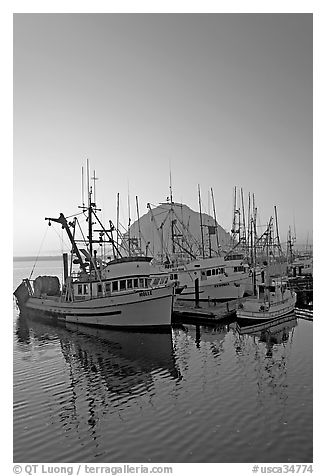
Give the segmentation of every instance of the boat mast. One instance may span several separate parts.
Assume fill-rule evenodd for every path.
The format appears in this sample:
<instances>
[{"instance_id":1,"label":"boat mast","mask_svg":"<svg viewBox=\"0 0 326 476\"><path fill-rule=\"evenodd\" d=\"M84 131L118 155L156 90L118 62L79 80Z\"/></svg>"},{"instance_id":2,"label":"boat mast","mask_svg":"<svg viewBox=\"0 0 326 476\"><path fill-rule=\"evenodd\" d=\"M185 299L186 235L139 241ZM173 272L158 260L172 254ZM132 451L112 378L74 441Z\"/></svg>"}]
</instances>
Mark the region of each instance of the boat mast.
<instances>
[{"instance_id":1,"label":"boat mast","mask_svg":"<svg viewBox=\"0 0 326 476\"><path fill-rule=\"evenodd\" d=\"M235 245L235 241L236 223L236 185L234 188L233 211L232 224L231 232L232 236L232 244L233 246Z\"/></svg>"},{"instance_id":2,"label":"boat mast","mask_svg":"<svg viewBox=\"0 0 326 476\"><path fill-rule=\"evenodd\" d=\"M89 271L91 272L92 268L93 248L92 227L92 204L93 206L91 199L92 191L89 180L90 179L89 174L89 162L87 158L87 180L88 200L88 234L89 248L89 252L91 259L89 265Z\"/></svg>"},{"instance_id":3,"label":"boat mast","mask_svg":"<svg viewBox=\"0 0 326 476\"><path fill-rule=\"evenodd\" d=\"M176 259L175 258L175 253L176 251L175 244L174 223L175 225L174 215L173 202L172 183L171 168L171 164L169 164L169 184L170 198L169 196L170 202L170 208L168 214L169 219L170 217L171 237L171 244L172 260ZM163 226L162 228L162 244L163 242Z\"/></svg>"},{"instance_id":4,"label":"boat mast","mask_svg":"<svg viewBox=\"0 0 326 476\"><path fill-rule=\"evenodd\" d=\"M202 215L201 204L200 187L198 183L198 195L199 201L200 219L200 227L201 233L202 251L202 255L203 259L205 258L204 241L203 230Z\"/></svg>"},{"instance_id":5,"label":"boat mast","mask_svg":"<svg viewBox=\"0 0 326 476\"><path fill-rule=\"evenodd\" d=\"M139 211L138 201L138 197L136 195L136 205L137 215L138 227L139 241L139 245L140 251L142 251L141 234L140 224Z\"/></svg>"},{"instance_id":6,"label":"boat mast","mask_svg":"<svg viewBox=\"0 0 326 476\"><path fill-rule=\"evenodd\" d=\"M257 294L256 285L256 268L255 255L253 237L253 219L251 216L250 225L250 231L251 251L251 263L253 275L253 288L254 296L258 295Z\"/></svg>"},{"instance_id":7,"label":"boat mast","mask_svg":"<svg viewBox=\"0 0 326 476\"><path fill-rule=\"evenodd\" d=\"M249 191L248 198L248 231L247 236L248 250L249 248L249 239L250 233L249 226L251 218L251 206L250 197L250 193Z\"/></svg>"},{"instance_id":8,"label":"boat mast","mask_svg":"<svg viewBox=\"0 0 326 476\"><path fill-rule=\"evenodd\" d=\"M276 206L274 206L275 216L276 234L277 245L279 250L280 256L283 255L282 248L280 242L279 232L278 223L277 210Z\"/></svg>"},{"instance_id":9,"label":"boat mast","mask_svg":"<svg viewBox=\"0 0 326 476\"><path fill-rule=\"evenodd\" d=\"M218 255L220 255L219 246L218 230L216 217L215 202L214 197L213 190L211 187L211 192L212 202L213 210L215 225L216 243L217 247L217 251Z\"/></svg>"},{"instance_id":10,"label":"boat mast","mask_svg":"<svg viewBox=\"0 0 326 476\"><path fill-rule=\"evenodd\" d=\"M117 194L117 215L116 232L116 239L117 249L119 246L119 191Z\"/></svg>"},{"instance_id":11,"label":"boat mast","mask_svg":"<svg viewBox=\"0 0 326 476\"><path fill-rule=\"evenodd\" d=\"M243 226L242 237L242 241L244 241L244 242L245 250L247 246L246 239L246 229L245 214L244 203L243 194L243 190L241 186L241 193L242 211L242 222Z\"/></svg>"},{"instance_id":12,"label":"boat mast","mask_svg":"<svg viewBox=\"0 0 326 476\"><path fill-rule=\"evenodd\" d=\"M128 255L130 258L131 254L131 246L130 229L131 220L130 215L130 199L129 186L129 182L128 185Z\"/></svg>"}]
</instances>

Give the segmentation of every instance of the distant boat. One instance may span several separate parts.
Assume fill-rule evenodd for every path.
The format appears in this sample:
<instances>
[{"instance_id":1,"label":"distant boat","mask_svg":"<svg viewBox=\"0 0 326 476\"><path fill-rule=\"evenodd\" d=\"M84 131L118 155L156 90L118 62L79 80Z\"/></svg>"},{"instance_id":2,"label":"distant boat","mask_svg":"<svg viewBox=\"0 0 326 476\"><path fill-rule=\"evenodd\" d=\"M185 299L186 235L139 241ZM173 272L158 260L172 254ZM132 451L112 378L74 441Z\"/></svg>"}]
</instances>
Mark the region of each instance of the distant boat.
<instances>
[{"instance_id":1,"label":"distant boat","mask_svg":"<svg viewBox=\"0 0 326 476\"><path fill-rule=\"evenodd\" d=\"M294 278L296 277L307 276L312 276L313 274L313 257L309 255L298 255L288 266L288 275Z\"/></svg>"},{"instance_id":2,"label":"distant boat","mask_svg":"<svg viewBox=\"0 0 326 476\"><path fill-rule=\"evenodd\" d=\"M222 302L243 297L245 293L250 293L252 280L251 271L244 253L233 249L228 252L221 250L218 239L218 227L215 212L215 205L213 200L214 216L214 225L203 224L201 209L201 201L199 192L199 205L200 209L199 216L201 236L201 244L189 231L189 220L197 221L197 215L188 215L188 224L184 222L181 205L173 202L171 191L169 202L163 208L164 218L154 214L149 203L148 205L151 219L150 223L152 228L156 230L160 239L160 251L157 256L157 269L153 269L152 277L155 283L161 273L169 273L169 280L175 284L176 292L176 299L179 303L183 301ZM208 246L204 242L204 230L205 226L207 228ZM212 242L212 236L216 239L215 251ZM157 221L157 216L162 221L160 227Z\"/></svg>"},{"instance_id":3,"label":"distant boat","mask_svg":"<svg viewBox=\"0 0 326 476\"><path fill-rule=\"evenodd\" d=\"M259 321L268 320L281 317L294 312L297 297L295 292L287 288L286 283L274 281L269 284L259 284L256 288L256 295L245 299L238 304L236 312L237 320L255 320Z\"/></svg>"},{"instance_id":4,"label":"distant boat","mask_svg":"<svg viewBox=\"0 0 326 476\"><path fill-rule=\"evenodd\" d=\"M236 255L227 255L225 256L197 259L178 267L166 267L165 272L170 271L170 279L176 283L176 289L183 291L177 295L177 301L194 301L196 297L196 279L198 279L198 285L199 301L206 301L219 302L242 298L244 294L249 288L252 280L249 267L240 253Z\"/></svg>"},{"instance_id":5,"label":"distant boat","mask_svg":"<svg viewBox=\"0 0 326 476\"><path fill-rule=\"evenodd\" d=\"M87 219L87 241L85 240L86 249L79 249L75 235L77 217L68 222L65 216L61 213L59 218L46 218L51 226L52 222L59 223L66 232L72 246L70 273L68 273L68 255L64 254L64 281L61 287L58 276L40 276L33 280L26 278L14 292L21 313L38 312L44 317L48 317L67 322L105 327L119 327L132 328L152 327L156 328L170 326L171 320L174 291L173 285L167 282L169 277L162 275L157 285L152 284L150 262L152 258L141 256L134 256L122 257L111 235L114 229L112 222L109 230L105 229L97 216L97 209L92 196L92 188L88 186L88 205L81 208ZM94 245L107 243L112 247L114 259L108 262L98 258ZM79 271L73 271L73 263L79 265ZM92 229L95 222L100 229ZM99 233L98 238L94 238L95 231Z\"/></svg>"}]
</instances>

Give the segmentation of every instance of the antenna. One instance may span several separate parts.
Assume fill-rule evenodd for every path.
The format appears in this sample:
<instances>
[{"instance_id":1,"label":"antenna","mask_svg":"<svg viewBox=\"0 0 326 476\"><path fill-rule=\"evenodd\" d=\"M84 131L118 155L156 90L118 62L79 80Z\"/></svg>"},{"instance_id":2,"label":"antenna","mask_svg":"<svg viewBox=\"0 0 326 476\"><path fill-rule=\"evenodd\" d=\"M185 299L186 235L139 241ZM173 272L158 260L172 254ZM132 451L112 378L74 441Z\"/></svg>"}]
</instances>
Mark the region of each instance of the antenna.
<instances>
[{"instance_id":1,"label":"antenna","mask_svg":"<svg viewBox=\"0 0 326 476\"><path fill-rule=\"evenodd\" d=\"M96 177L95 170L93 172L93 178L92 176L93 183L93 187L94 199L94 203L96 203L95 188L95 181L98 180L98 177Z\"/></svg>"},{"instance_id":2,"label":"antenna","mask_svg":"<svg viewBox=\"0 0 326 476\"><path fill-rule=\"evenodd\" d=\"M87 186L88 200L88 202L90 198L89 194L90 190L89 179L89 161L87 158Z\"/></svg>"},{"instance_id":3,"label":"antenna","mask_svg":"<svg viewBox=\"0 0 326 476\"><path fill-rule=\"evenodd\" d=\"M171 169L171 165L169 161L169 177L170 185L169 183L170 195L170 201L171 205L173 203L172 186Z\"/></svg>"},{"instance_id":4,"label":"antenna","mask_svg":"<svg viewBox=\"0 0 326 476\"><path fill-rule=\"evenodd\" d=\"M82 172L81 177L82 185L81 183L82 187L82 204L83 208L85 204L84 195L84 168L82 165L82 169L81 173Z\"/></svg>"}]
</instances>

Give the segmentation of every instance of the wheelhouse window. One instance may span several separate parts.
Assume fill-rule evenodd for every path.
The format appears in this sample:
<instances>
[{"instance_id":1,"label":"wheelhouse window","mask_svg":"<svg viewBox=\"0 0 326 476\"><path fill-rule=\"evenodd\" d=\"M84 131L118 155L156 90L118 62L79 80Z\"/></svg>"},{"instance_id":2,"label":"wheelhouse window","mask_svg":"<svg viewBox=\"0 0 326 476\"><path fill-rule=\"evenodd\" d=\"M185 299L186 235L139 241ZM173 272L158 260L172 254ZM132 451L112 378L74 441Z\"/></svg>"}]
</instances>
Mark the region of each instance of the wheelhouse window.
<instances>
[{"instance_id":1,"label":"wheelhouse window","mask_svg":"<svg viewBox=\"0 0 326 476\"><path fill-rule=\"evenodd\" d=\"M134 288L138 288L139 286L138 282L138 278L134 278L133 283L134 281Z\"/></svg>"},{"instance_id":2,"label":"wheelhouse window","mask_svg":"<svg viewBox=\"0 0 326 476\"><path fill-rule=\"evenodd\" d=\"M98 284L97 287L97 291L98 293L102 293L102 284Z\"/></svg>"},{"instance_id":3,"label":"wheelhouse window","mask_svg":"<svg viewBox=\"0 0 326 476\"><path fill-rule=\"evenodd\" d=\"M216 274L216 270L214 269L212 269L212 276L214 276Z\"/></svg>"},{"instance_id":4,"label":"wheelhouse window","mask_svg":"<svg viewBox=\"0 0 326 476\"><path fill-rule=\"evenodd\" d=\"M244 271L244 267L242 266L235 266L234 268L234 272L242 272Z\"/></svg>"},{"instance_id":5,"label":"wheelhouse window","mask_svg":"<svg viewBox=\"0 0 326 476\"><path fill-rule=\"evenodd\" d=\"M128 279L127 282L127 287L128 289L132 289L133 285L132 284L132 279Z\"/></svg>"},{"instance_id":6,"label":"wheelhouse window","mask_svg":"<svg viewBox=\"0 0 326 476\"><path fill-rule=\"evenodd\" d=\"M120 291L126 290L126 280L121 280L120 283Z\"/></svg>"},{"instance_id":7,"label":"wheelhouse window","mask_svg":"<svg viewBox=\"0 0 326 476\"><path fill-rule=\"evenodd\" d=\"M144 287L144 278L139 278L139 287L142 288Z\"/></svg>"},{"instance_id":8,"label":"wheelhouse window","mask_svg":"<svg viewBox=\"0 0 326 476\"><path fill-rule=\"evenodd\" d=\"M112 284L112 292L118 291L118 281L113 281Z\"/></svg>"},{"instance_id":9,"label":"wheelhouse window","mask_svg":"<svg viewBox=\"0 0 326 476\"><path fill-rule=\"evenodd\" d=\"M110 293L110 283L106 283L105 286L106 293Z\"/></svg>"},{"instance_id":10,"label":"wheelhouse window","mask_svg":"<svg viewBox=\"0 0 326 476\"><path fill-rule=\"evenodd\" d=\"M209 268L206 273L208 275L206 276L211 276L211 271Z\"/></svg>"},{"instance_id":11,"label":"wheelhouse window","mask_svg":"<svg viewBox=\"0 0 326 476\"><path fill-rule=\"evenodd\" d=\"M78 284L77 287L77 295L83 295L88 294L88 284Z\"/></svg>"}]
</instances>

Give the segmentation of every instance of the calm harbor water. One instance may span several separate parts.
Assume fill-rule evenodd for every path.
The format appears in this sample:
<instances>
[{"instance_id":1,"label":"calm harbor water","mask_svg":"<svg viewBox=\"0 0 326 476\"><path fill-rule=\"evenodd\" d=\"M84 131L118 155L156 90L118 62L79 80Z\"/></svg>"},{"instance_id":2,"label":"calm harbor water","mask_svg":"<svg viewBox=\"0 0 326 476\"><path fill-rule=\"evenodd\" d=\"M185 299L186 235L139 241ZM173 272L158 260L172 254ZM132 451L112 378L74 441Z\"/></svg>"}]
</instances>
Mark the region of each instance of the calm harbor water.
<instances>
[{"instance_id":1,"label":"calm harbor water","mask_svg":"<svg viewBox=\"0 0 326 476\"><path fill-rule=\"evenodd\" d=\"M240 334L230 322L214 328L187 324L172 328L170 333L139 333L97 329L73 325L59 326L19 317L19 312L13 305L14 365L13 395L14 401L14 462L92 462L96 463L125 462L209 462L213 463L260 462L313 462L313 436L312 345L313 323L293 317L264 334ZM29 274L34 262L14 262L14 287ZM61 274L61 262L42 262L38 264L33 274Z\"/></svg>"}]
</instances>

